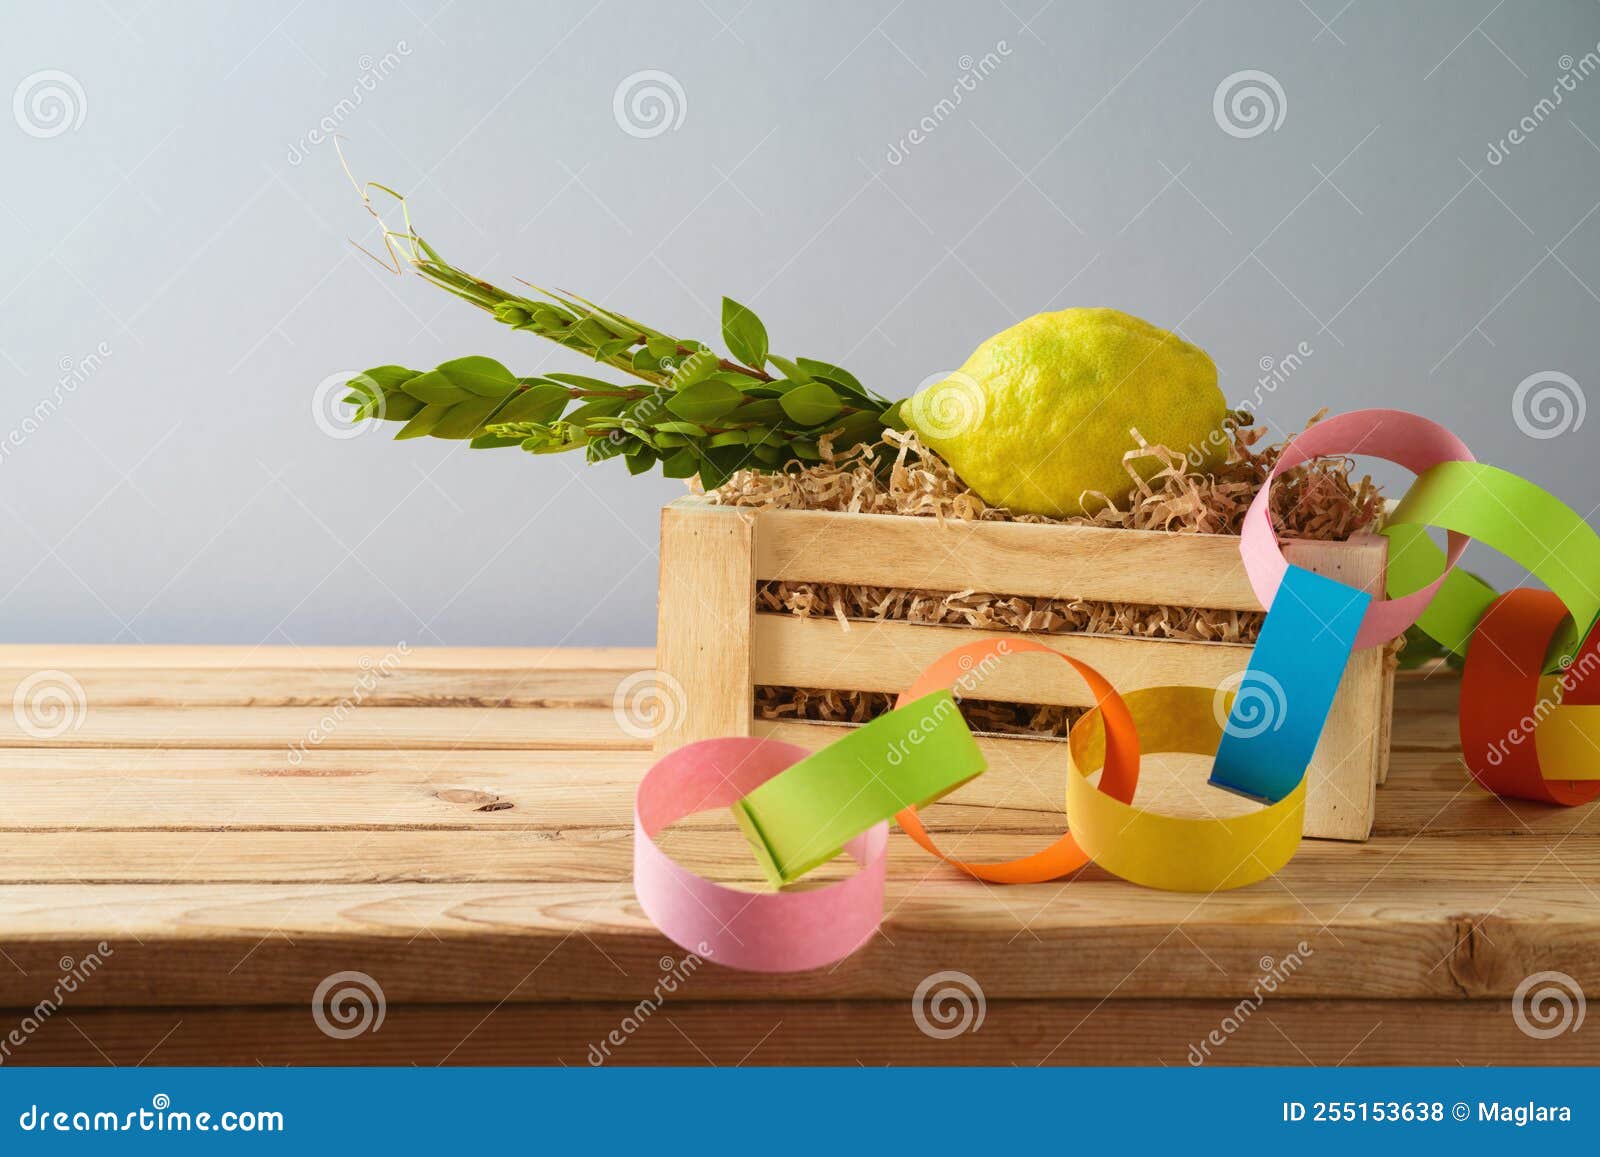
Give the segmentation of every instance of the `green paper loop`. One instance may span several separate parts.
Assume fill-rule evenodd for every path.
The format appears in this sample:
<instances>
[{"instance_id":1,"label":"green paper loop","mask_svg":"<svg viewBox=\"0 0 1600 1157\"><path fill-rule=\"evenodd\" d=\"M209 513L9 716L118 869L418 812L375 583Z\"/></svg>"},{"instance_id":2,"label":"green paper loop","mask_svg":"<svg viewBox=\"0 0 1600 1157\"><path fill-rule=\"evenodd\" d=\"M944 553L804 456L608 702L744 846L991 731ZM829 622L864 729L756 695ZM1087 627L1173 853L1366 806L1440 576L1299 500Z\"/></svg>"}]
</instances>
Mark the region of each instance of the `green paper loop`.
<instances>
[{"instance_id":1,"label":"green paper loop","mask_svg":"<svg viewBox=\"0 0 1600 1157\"><path fill-rule=\"evenodd\" d=\"M1571 615L1552 647L1553 661L1570 654L1600 616L1600 538L1578 513L1533 483L1498 468L1475 462L1453 461L1437 464L1421 474L1391 515L1384 533L1390 540L1387 579L1388 594L1394 598L1425 586L1442 572L1445 555L1427 535L1427 526L1457 531L1489 545L1525 567L1562 600ZM1452 571L1417 624L1431 637L1458 654L1464 654L1476 625L1496 595L1492 588L1458 568Z\"/></svg>"},{"instance_id":2,"label":"green paper loop","mask_svg":"<svg viewBox=\"0 0 1600 1157\"><path fill-rule=\"evenodd\" d=\"M905 808L926 806L986 770L985 761L949 690L940 690L890 712L848 734L762 784L732 805L733 814L773 886L790 883L841 853L846 842Z\"/></svg>"}]
</instances>

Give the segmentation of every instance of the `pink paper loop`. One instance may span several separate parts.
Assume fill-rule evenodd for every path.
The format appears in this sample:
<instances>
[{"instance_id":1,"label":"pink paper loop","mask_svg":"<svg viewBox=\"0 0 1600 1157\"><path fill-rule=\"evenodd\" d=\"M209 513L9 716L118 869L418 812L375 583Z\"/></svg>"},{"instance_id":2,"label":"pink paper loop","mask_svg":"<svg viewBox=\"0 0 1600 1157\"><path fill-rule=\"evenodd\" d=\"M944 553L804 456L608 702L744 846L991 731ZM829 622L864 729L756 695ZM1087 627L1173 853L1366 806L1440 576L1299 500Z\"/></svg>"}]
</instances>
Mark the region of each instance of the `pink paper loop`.
<instances>
[{"instance_id":1,"label":"pink paper loop","mask_svg":"<svg viewBox=\"0 0 1600 1157\"><path fill-rule=\"evenodd\" d=\"M807 891L768 893L752 892L710 881L673 861L654 841L654 836L675 821L698 812L727 807L764 782L812 754L804 748L770 739L722 738L685 745L657 762L645 775L637 791L634 827L634 887L642 908L659 930L681 947L727 967L760 972L797 972L825 966L850 955L870 938L882 922L888 826L884 821L846 843L845 850L861 867L848 879Z\"/></svg>"},{"instance_id":2,"label":"pink paper loop","mask_svg":"<svg viewBox=\"0 0 1600 1157\"><path fill-rule=\"evenodd\" d=\"M1282 552L1270 519L1269 496L1272 482L1285 471L1321 456L1372 455L1395 463L1417 474L1445 461L1476 461L1467 446L1446 428L1418 415L1396 410L1372 409L1347 412L1321 421L1291 439L1253 501L1242 523L1240 550L1256 599L1270 609L1289 565ZM1447 537L1446 567L1437 580L1410 594L1390 599L1373 598L1354 641L1355 650L1380 645L1404 633L1422 614L1469 543L1469 537L1453 531Z\"/></svg>"}]
</instances>

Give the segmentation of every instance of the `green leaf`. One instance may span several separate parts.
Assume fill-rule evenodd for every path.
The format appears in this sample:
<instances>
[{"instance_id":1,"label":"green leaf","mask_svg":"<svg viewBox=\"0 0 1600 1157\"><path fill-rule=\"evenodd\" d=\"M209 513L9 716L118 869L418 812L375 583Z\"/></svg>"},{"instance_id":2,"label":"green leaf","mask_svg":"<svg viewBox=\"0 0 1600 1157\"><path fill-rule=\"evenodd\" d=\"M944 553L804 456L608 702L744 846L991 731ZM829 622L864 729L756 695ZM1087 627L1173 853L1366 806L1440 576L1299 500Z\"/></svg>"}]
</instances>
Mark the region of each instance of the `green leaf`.
<instances>
[{"instance_id":1,"label":"green leaf","mask_svg":"<svg viewBox=\"0 0 1600 1157\"><path fill-rule=\"evenodd\" d=\"M840 412L841 404L833 389L824 383L812 382L799 385L785 393L780 400L781 407L791 420L802 426L814 426L830 420Z\"/></svg>"},{"instance_id":2,"label":"green leaf","mask_svg":"<svg viewBox=\"0 0 1600 1157\"><path fill-rule=\"evenodd\" d=\"M819 360L801 357L796 359L797 365L813 378L824 379L845 388L861 397L870 397L865 388L855 376L841 368Z\"/></svg>"},{"instance_id":3,"label":"green leaf","mask_svg":"<svg viewBox=\"0 0 1600 1157\"><path fill-rule=\"evenodd\" d=\"M797 362L768 353L768 361L782 371L785 378L799 383L810 382L812 378Z\"/></svg>"},{"instance_id":4,"label":"green leaf","mask_svg":"<svg viewBox=\"0 0 1600 1157\"><path fill-rule=\"evenodd\" d=\"M767 466L775 466L783 462L783 455L781 451L776 445L764 443L751 446L751 452L756 461Z\"/></svg>"},{"instance_id":5,"label":"green leaf","mask_svg":"<svg viewBox=\"0 0 1600 1157\"><path fill-rule=\"evenodd\" d=\"M670 371L663 364L665 357L654 352L647 347L640 347L634 351L631 361L632 371L637 374L644 375L667 375Z\"/></svg>"},{"instance_id":6,"label":"green leaf","mask_svg":"<svg viewBox=\"0 0 1600 1157\"><path fill-rule=\"evenodd\" d=\"M436 369L421 374L407 381L402 388L407 395L429 404L451 404L471 399L477 395L451 381L445 374Z\"/></svg>"},{"instance_id":7,"label":"green leaf","mask_svg":"<svg viewBox=\"0 0 1600 1157\"><path fill-rule=\"evenodd\" d=\"M395 440L405 440L428 435L432 430L445 416L451 407L445 403L431 403L423 406L395 435Z\"/></svg>"},{"instance_id":8,"label":"green leaf","mask_svg":"<svg viewBox=\"0 0 1600 1157\"><path fill-rule=\"evenodd\" d=\"M757 398L743 403L732 414L730 420L742 423L747 422L772 423L782 420L785 416L781 403L777 398Z\"/></svg>"},{"instance_id":9,"label":"green leaf","mask_svg":"<svg viewBox=\"0 0 1600 1157\"><path fill-rule=\"evenodd\" d=\"M500 422L523 421L548 423L559 417L572 397L566 386L549 383L535 383L512 397L498 416Z\"/></svg>"},{"instance_id":10,"label":"green leaf","mask_svg":"<svg viewBox=\"0 0 1600 1157\"><path fill-rule=\"evenodd\" d=\"M731 298L723 297L722 302L722 331L725 344L737 359L752 368L762 369L768 359L768 337L764 326L754 313Z\"/></svg>"},{"instance_id":11,"label":"green leaf","mask_svg":"<svg viewBox=\"0 0 1600 1157\"><path fill-rule=\"evenodd\" d=\"M903 399L894 403L880 415L879 419L886 428L892 429L903 432L908 428L901 414L901 410L904 403Z\"/></svg>"},{"instance_id":12,"label":"green leaf","mask_svg":"<svg viewBox=\"0 0 1600 1157\"><path fill-rule=\"evenodd\" d=\"M482 356L469 356L442 363L435 371L456 387L479 397L502 398L516 388L518 380L505 366L494 359Z\"/></svg>"},{"instance_id":13,"label":"green leaf","mask_svg":"<svg viewBox=\"0 0 1600 1157\"><path fill-rule=\"evenodd\" d=\"M482 433L470 439L469 448L476 449L498 448L519 445L524 439L488 433Z\"/></svg>"},{"instance_id":14,"label":"green leaf","mask_svg":"<svg viewBox=\"0 0 1600 1157\"><path fill-rule=\"evenodd\" d=\"M648 472L654 465L657 460L656 456L647 446L635 451L631 451L627 453L625 458L627 467L631 475L636 476Z\"/></svg>"},{"instance_id":15,"label":"green leaf","mask_svg":"<svg viewBox=\"0 0 1600 1157\"><path fill-rule=\"evenodd\" d=\"M484 397L454 405L430 431L431 436L449 439L467 439L480 432L483 425L502 405L504 399Z\"/></svg>"},{"instance_id":16,"label":"green leaf","mask_svg":"<svg viewBox=\"0 0 1600 1157\"><path fill-rule=\"evenodd\" d=\"M713 489L725 483L732 474L746 465L746 454L742 449L733 447L711 450L702 455L699 470L702 485L709 489Z\"/></svg>"},{"instance_id":17,"label":"green leaf","mask_svg":"<svg viewBox=\"0 0 1600 1157\"><path fill-rule=\"evenodd\" d=\"M373 416L394 421L402 421L411 418L424 407L424 403L403 393L395 393L386 396L380 402L373 406L370 414L357 414L362 417Z\"/></svg>"},{"instance_id":18,"label":"green leaf","mask_svg":"<svg viewBox=\"0 0 1600 1157\"><path fill-rule=\"evenodd\" d=\"M858 411L847 416L836 426L833 446L840 451L860 443L874 441L878 438L881 428L878 416L864 411Z\"/></svg>"},{"instance_id":19,"label":"green leaf","mask_svg":"<svg viewBox=\"0 0 1600 1157\"><path fill-rule=\"evenodd\" d=\"M684 449L664 459L662 465L663 475L668 478L686 478L691 477L699 471L699 461L690 450Z\"/></svg>"},{"instance_id":20,"label":"green leaf","mask_svg":"<svg viewBox=\"0 0 1600 1157\"><path fill-rule=\"evenodd\" d=\"M591 347L614 340L618 336L594 317L586 317L572 328L572 336L586 347Z\"/></svg>"},{"instance_id":21,"label":"green leaf","mask_svg":"<svg viewBox=\"0 0 1600 1157\"><path fill-rule=\"evenodd\" d=\"M653 423L653 428L657 431L665 433L685 435L691 437L704 437L707 432L701 425L687 421L666 421Z\"/></svg>"},{"instance_id":22,"label":"green leaf","mask_svg":"<svg viewBox=\"0 0 1600 1157\"><path fill-rule=\"evenodd\" d=\"M675 390L683 390L709 378L718 371L719 359L713 352L702 349L686 357L678 366L671 376L670 383Z\"/></svg>"},{"instance_id":23,"label":"green leaf","mask_svg":"<svg viewBox=\"0 0 1600 1157\"><path fill-rule=\"evenodd\" d=\"M583 427L591 417L601 416L608 417L618 414L629 404L627 399L619 398L601 398L589 402L567 415L566 421L573 426Z\"/></svg>"},{"instance_id":24,"label":"green leaf","mask_svg":"<svg viewBox=\"0 0 1600 1157\"><path fill-rule=\"evenodd\" d=\"M618 338L610 341L601 343L596 346L593 355L596 361L606 361L632 348L635 344L634 339L624 338Z\"/></svg>"},{"instance_id":25,"label":"green leaf","mask_svg":"<svg viewBox=\"0 0 1600 1157\"><path fill-rule=\"evenodd\" d=\"M707 448L713 448L744 445L748 444L750 437L750 432L742 430L730 430L711 436L705 444Z\"/></svg>"},{"instance_id":26,"label":"green leaf","mask_svg":"<svg viewBox=\"0 0 1600 1157\"><path fill-rule=\"evenodd\" d=\"M621 388L616 383L582 375L560 372L553 372L542 376L551 380L563 383L577 388L591 391L616 392Z\"/></svg>"},{"instance_id":27,"label":"green leaf","mask_svg":"<svg viewBox=\"0 0 1600 1157\"><path fill-rule=\"evenodd\" d=\"M368 379L385 393L398 389L406 382L419 375L419 371L396 365L385 365L366 370L352 379L350 384L355 387L360 379Z\"/></svg>"},{"instance_id":28,"label":"green leaf","mask_svg":"<svg viewBox=\"0 0 1600 1157\"><path fill-rule=\"evenodd\" d=\"M716 489L726 482L731 472L725 470L718 464L703 460L699 464L698 472L700 476L702 486L708 490Z\"/></svg>"},{"instance_id":29,"label":"green leaf","mask_svg":"<svg viewBox=\"0 0 1600 1157\"><path fill-rule=\"evenodd\" d=\"M743 399L743 394L736 388L721 381L709 380L693 385L674 394L666 403L667 409L681 418L695 422L713 422L734 410Z\"/></svg>"},{"instance_id":30,"label":"green leaf","mask_svg":"<svg viewBox=\"0 0 1600 1157\"><path fill-rule=\"evenodd\" d=\"M687 448L690 444L689 438L681 434L671 433L660 433L653 436L655 444L658 449L674 449Z\"/></svg>"}]
</instances>

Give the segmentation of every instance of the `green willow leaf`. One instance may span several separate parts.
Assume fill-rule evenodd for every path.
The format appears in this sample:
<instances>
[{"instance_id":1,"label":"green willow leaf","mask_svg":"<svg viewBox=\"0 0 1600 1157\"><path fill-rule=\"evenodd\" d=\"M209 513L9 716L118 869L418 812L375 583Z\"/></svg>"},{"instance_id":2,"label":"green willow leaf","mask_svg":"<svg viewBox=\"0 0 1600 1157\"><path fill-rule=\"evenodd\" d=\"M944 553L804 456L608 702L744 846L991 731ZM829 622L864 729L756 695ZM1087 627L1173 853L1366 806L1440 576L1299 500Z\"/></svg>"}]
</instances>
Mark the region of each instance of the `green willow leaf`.
<instances>
[{"instance_id":1,"label":"green willow leaf","mask_svg":"<svg viewBox=\"0 0 1600 1157\"><path fill-rule=\"evenodd\" d=\"M548 423L559 417L572 398L568 388L559 384L547 383L537 383L527 387L509 399L498 417L501 422L522 421Z\"/></svg>"},{"instance_id":2,"label":"green willow leaf","mask_svg":"<svg viewBox=\"0 0 1600 1157\"><path fill-rule=\"evenodd\" d=\"M452 385L471 394L483 397L502 398L517 387L519 381L505 366L493 359L481 356L469 356L442 363L434 372L440 374Z\"/></svg>"},{"instance_id":3,"label":"green willow leaf","mask_svg":"<svg viewBox=\"0 0 1600 1157\"><path fill-rule=\"evenodd\" d=\"M395 435L395 440L405 440L428 435L449 411L449 404L433 403L423 406Z\"/></svg>"},{"instance_id":4,"label":"green willow leaf","mask_svg":"<svg viewBox=\"0 0 1600 1157\"><path fill-rule=\"evenodd\" d=\"M405 383L402 388L407 395L429 404L451 404L471 399L477 395L451 381L445 374L436 369L419 375Z\"/></svg>"}]
</instances>

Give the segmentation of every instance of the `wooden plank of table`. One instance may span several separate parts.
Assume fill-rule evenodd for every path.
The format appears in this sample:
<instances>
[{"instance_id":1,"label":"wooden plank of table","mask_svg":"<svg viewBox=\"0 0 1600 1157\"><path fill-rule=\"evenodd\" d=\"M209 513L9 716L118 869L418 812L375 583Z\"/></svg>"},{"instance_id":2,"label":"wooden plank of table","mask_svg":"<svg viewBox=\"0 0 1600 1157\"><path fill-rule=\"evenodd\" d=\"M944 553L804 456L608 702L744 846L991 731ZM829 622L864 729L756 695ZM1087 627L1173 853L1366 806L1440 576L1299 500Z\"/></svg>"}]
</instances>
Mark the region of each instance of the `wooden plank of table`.
<instances>
[{"instance_id":1,"label":"wooden plank of table","mask_svg":"<svg viewBox=\"0 0 1600 1157\"><path fill-rule=\"evenodd\" d=\"M1453 999L1509 995L1526 976L1557 961L1585 987L1600 986L1600 924L1592 899L1571 880L1485 883L1482 868L1464 880L1459 859L1433 880L1396 845L1388 863L1306 863L1254 888L1206 897L1143 890L1103 878L1009 888L999 897L972 881L941 874L896 877L887 891L889 919L879 936L836 968L781 979L781 993L793 998L901 999L934 970L957 969L973 975L994 998L1239 997L1252 989L1266 956L1278 960L1304 942L1314 951L1292 984L1297 997ZM73 999L78 1006L299 1002L323 976L357 968L377 978L394 1001L637 999L641 981L677 950L648 924L624 880L591 883L35 884L0 886L9 962L0 972L0 1007L28 1007L65 957L80 958L103 940L114 956ZM773 995L773 977L707 968L696 991L704 999L747 999Z\"/></svg>"},{"instance_id":2,"label":"wooden plank of table","mask_svg":"<svg viewBox=\"0 0 1600 1157\"><path fill-rule=\"evenodd\" d=\"M448 707L379 707L359 705L341 714L336 707L195 707L163 712L141 707L96 707L91 705L77 717L76 725L60 734L35 734L24 728L14 712L0 713L0 747L221 748L290 748L308 746L343 750L412 748L459 749L627 750L640 748L640 740L618 730L612 707L555 707L527 709Z\"/></svg>"},{"instance_id":3,"label":"wooden plank of table","mask_svg":"<svg viewBox=\"0 0 1600 1157\"><path fill-rule=\"evenodd\" d=\"M316 830L13 831L0 840L0 884L229 883L310 883L627 882L632 868L631 812L624 810L609 826L484 830L373 829L347 832L337 841ZM1404 899L1404 889L1442 881L1463 885L1448 892L1463 897L1474 873L1526 889L1600 878L1600 839L1592 835L1564 841L1554 856L1544 840L1497 840L1461 835L1416 842L1393 836L1350 848L1339 842L1307 842L1283 874L1282 885L1308 902L1359 893L1367 900ZM675 827L658 840L677 860L716 880L757 889L765 880L738 829L722 811L698 825ZM1010 859L1032 852L1059 835L1060 822L975 830L957 823L941 825L937 807L928 809L929 822L964 859ZM894 839L888 851L890 871L916 880L932 867L925 853L906 839ZM823 865L810 879L814 884L850 875L848 860ZM1076 876L1076 885L1109 882L1114 878L1093 866ZM1201 906L1195 919L1203 919L1212 906Z\"/></svg>"},{"instance_id":4,"label":"wooden plank of table","mask_svg":"<svg viewBox=\"0 0 1600 1157\"><path fill-rule=\"evenodd\" d=\"M374 828L499 829L610 827L628 823L633 793L652 757L643 751L385 749L311 749L295 764L287 749L38 748L0 749L0 830L364 829ZM1456 755L1423 749L1396 752L1397 774L1383 790L1375 835L1535 835L1553 839L1593 831L1585 809L1564 809L1496 798L1470 782ZM928 812L927 821L939 830L1053 831L1060 826L1065 766L1060 742L984 737L979 740L991 769ZM1179 814L1228 814L1250 809L1249 802L1205 786L1203 761L1152 757L1144 763L1139 803ZM756 732L814 748L840 731L826 725L756 722Z\"/></svg>"},{"instance_id":5,"label":"wooden plank of table","mask_svg":"<svg viewBox=\"0 0 1600 1157\"><path fill-rule=\"evenodd\" d=\"M618 685L632 672L610 669L400 667L382 675L352 666L325 669L189 667L165 669L142 667L80 667L68 672L82 690L87 709L120 708L268 707L332 706L346 701L368 707L496 707L611 706ZM35 671L24 668L0 668L0 693L15 687ZM649 657L634 671L651 668Z\"/></svg>"},{"instance_id":6,"label":"wooden plank of table","mask_svg":"<svg viewBox=\"0 0 1600 1157\"><path fill-rule=\"evenodd\" d=\"M387 1005L381 1026L344 1040L318 1030L306 1002L293 1007L183 1008L155 1010L79 1010L50 1019L16 1054L17 1063L60 1065L515 1065L1086 1065L1368 1065L1593 1065L1600 1062L1600 1035L1578 1031L1539 1041L1518 1030L1507 1001L1334 1001L1273 998L1241 1021L1236 1003L1224 1000L1150 1000L986 1001L978 1027L943 1040L919 1030L907 999L881 1002L754 1001L737 1005L693 1000L691 990L643 1017L630 1003ZM1225 1023L1240 1025L1219 1047L1207 1041Z\"/></svg>"},{"instance_id":7,"label":"wooden plank of table","mask_svg":"<svg viewBox=\"0 0 1600 1157\"><path fill-rule=\"evenodd\" d=\"M654 665L654 649L647 647L618 647L408 646L402 654L398 640L394 645L344 646L97 644L32 644L0 643L0 667L10 672L56 669L72 672L101 669L161 672L180 669L280 671L342 671L359 669L363 659L375 663L387 654L396 654L402 667L423 670L489 671L564 670L630 671Z\"/></svg>"}]
</instances>

